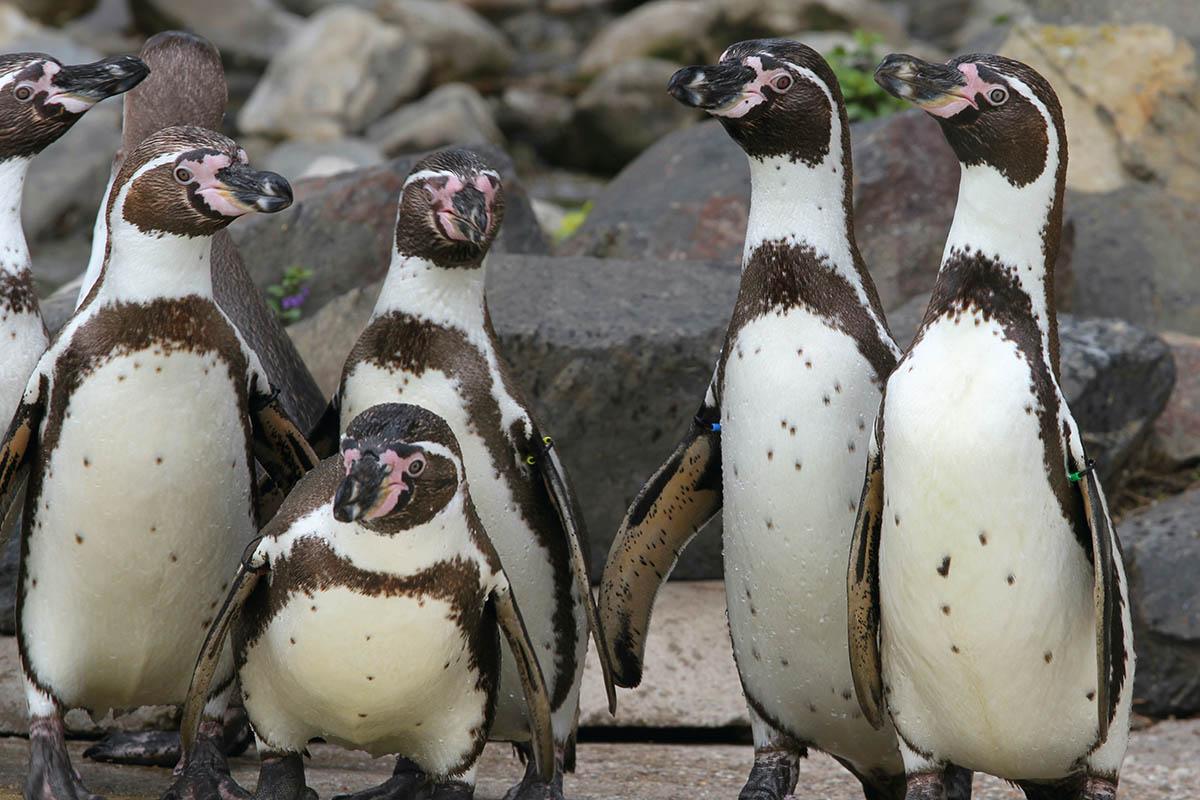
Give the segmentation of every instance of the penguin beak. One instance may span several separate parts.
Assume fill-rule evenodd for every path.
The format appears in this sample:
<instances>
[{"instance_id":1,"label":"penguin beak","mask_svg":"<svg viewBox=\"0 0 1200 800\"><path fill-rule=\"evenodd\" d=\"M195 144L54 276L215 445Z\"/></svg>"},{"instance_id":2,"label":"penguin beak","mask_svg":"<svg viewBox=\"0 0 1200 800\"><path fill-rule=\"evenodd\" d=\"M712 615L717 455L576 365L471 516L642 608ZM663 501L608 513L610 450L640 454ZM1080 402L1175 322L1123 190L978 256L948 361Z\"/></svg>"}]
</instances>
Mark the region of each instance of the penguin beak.
<instances>
[{"instance_id":1,"label":"penguin beak","mask_svg":"<svg viewBox=\"0 0 1200 800\"><path fill-rule=\"evenodd\" d=\"M483 192L473 186L468 185L453 194L450 208L441 212L449 224L446 228L451 237L478 246L482 245L486 239L491 217L490 201Z\"/></svg>"},{"instance_id":2,"label":"penguin beak","mask_svg":"<svg viewBox=\"0 0 1200 800\"><path fill-rule=\"evenodd\" d=\"M142 60L134 56L125 55L106 59L88 64L64 66L54 76L46 103L60 104L68 112L81 113L103 99L126 92L134 87L150 74L150 69Z\"/></svg>"},{"instance_id":3,"label":"penguin beak","mask_svg":"<svg viewBox=\"0 0 1200 800\"><path fill-rule=\"evenodd\" d=\"M753 68L740 63L729 62L711 66L691 66L678 70L668 82L667 92L684 105L702 109L715 116L742 117L752 108L765 102L765 96L751 86L759 77Z\"/></svg>"},{"instance_id":4,"label":"penguin beak","mask_svg":"<svg viewBox=\"0 0 1200 800\"><path fill-rule=\"evenodd\" d=\"M216 181L200 188L210 199L210 204L224 215L232 217L251 212L275 213L289 207L293 201L292 189L286 179L273 172L254 170L236 161L216 172ZM217 198L226 202L215 204L211 201Z\"/></svg>"},{"instance_id":5,"label":"penguin beak","mask_svg":"<svg viewBox=\"0 0 1200 800\"><path fill-rule=\"evenodd\" d=\"M885 57L875 70L874 79L883 89L899 99L907 101L936 116L949 117L966 107L979 108L967 90L967 76L955 66L926 62L908 54L892 54Z\"/></svg>"},{"instance_id":6,"label":"penguin beak","mask_svg":"<svg viewBox=\"0 0 1200 800\"><path fill-rule=\"evenodd\" d=\"M411 488L403 480L399 482L389 481L393 469L373 455L366 455L353 462L335 492L333 511L335 519L344 522L373 518L393 513L405 505L412 496Z\"/></svg>"}]
</instances>

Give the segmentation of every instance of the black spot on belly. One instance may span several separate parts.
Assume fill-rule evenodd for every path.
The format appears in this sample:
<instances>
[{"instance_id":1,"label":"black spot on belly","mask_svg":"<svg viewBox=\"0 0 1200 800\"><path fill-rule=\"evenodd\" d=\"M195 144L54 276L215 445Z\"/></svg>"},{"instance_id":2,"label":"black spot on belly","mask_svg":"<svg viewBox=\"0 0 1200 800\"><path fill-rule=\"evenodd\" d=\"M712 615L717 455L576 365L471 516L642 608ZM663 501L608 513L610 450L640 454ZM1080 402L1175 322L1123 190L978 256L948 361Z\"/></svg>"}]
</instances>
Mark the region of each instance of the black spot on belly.
<instances>
[{"instance_id":1,"label":"black spot on belly","mask_svg":"<svg viewBox=\"0 0 1200 800\"><path fill-rule=\"evenodd\" d=\"M961 651L960 650L957 645L951 645L951 652L957 654Z\"/></svg>"},{"instance_id":2,"label":"black spot on belly","mask_svg":"<svg viewBox=\"0 0 1200 800\"><path fill-rule=\"evenodd\" d=\"M841 694L844 700L849 700L853 697L853 693L852 689L844 689Z\"/></svg>"},{"instance_id":3,"label":"black spot on belly","mask_svg":"<svg viewBox=\"0 0 1200 800\"><path fill-rule=\"evenodd\" d=\"M894 514L894 523L898 528L900 525L900 518L898 514Z\"/></svg>"},{"instance_id":4,"label":"black spot on belly","mask_svg":"<svg viewBox=\"0 0 1200 800\"><path fill-rule=\"evenodd\" d=\"M1053 655L1052 651L1046 651L1044 654L1044 660L1047 664L1051 663L1052 659L1053 659Z\"/></svg>"},{"instance_id":5,"label":"black spot on belly","mask_svg":"<svg viewBox=\"0 0 1200 800\"><path fill-rule=\"evenodd\" d=\"M74 538L75 538L76 543L81 545L84 541L83 536L77 533Z\"/></svg>"},{"instance_id":6,"label":"black spot on belly","mask_svg":"<svg viewBox=\"0 0 1200 800\"><path fill-rule=\"evenodd\" d=\"M948 604L944 604L940 607L943 614L948 616L951 612L950 606Z\"/></svg>"},{"instance_id":7,"label":"black spot on belly","mask_svg":"<svg viewBox=\"0 0 1200 800\"><path fill-rule=\"evenodd\" d=\"M802 465L800 461L796 461L794 465L795 472L796 471L801 471L802 469Z\"/></svg>"},{"instance_id":8,"label":"black spot on belly","mask_svg":"<svg viewBox=\"0 0 1200 800\"><path fill-rule=\"evenodd\" d=\"M83 465L86 469L86 467L90 467L90 461L87 456L83 457Z\"/></svg>"},{"instance_id":9,"label":"black spot on belly","mask_svg":"<svg viewBox=\"0 0 1200 800\"><path fill-rule=\"evenodd\" d=\"M1090 691L1086 693L1086 698L1089 702L1090 701L1094 700L1095 696L1095 691Z\"/></svg>"},{"instance_id":10,"label":"black spot on belly","mask_svg":"<svg viewBox=\"0 0 1200 800\"><path fill-rule=\"evenodd\" d=\"M986 531L981 531L979 534L979 540L982 546L986 546L988 542L988 539Z\"/></svg>"},{"instance_id":11,"label":"black spot on belly","mask_svg":"<svg viewBox=\"0 0 1200 800\"><path fill-rule=\"evenodd\" d=\"M943 558L940 566L937 569L937 573L943 577L947 577L950 569L951 557L948 555Z\"/></svg>"},{"instance_id":12,"label":"black spot on belly","mask_svg":"<svg viewBox=\"0 0 1200 800\"><path fill-rule=\"evenodd\" d=\"M1009 585L1013 585L1015 582L1015 577L1013 574L1009 574L1006 579L1006 581Z\"/></svg>"}]
</instances>

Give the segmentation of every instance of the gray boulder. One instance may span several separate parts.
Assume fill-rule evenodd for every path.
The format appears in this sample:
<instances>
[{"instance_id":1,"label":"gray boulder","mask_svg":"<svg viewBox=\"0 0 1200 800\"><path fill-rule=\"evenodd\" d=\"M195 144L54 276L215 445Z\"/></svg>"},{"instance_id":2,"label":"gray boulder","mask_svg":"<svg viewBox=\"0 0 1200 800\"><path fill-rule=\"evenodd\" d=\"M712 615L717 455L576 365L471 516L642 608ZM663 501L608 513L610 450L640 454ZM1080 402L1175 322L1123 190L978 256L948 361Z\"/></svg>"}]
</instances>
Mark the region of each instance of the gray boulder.
<instances>
[{"instance_id":1,"label":"gray boulder","mask_svg":"<svg viewBox=\"0 0 1200 800\"><path fill-rule=\"evenodd\" d=\"M1134 697L1134 710L1150 716L1189 716L1200 713L1200 583L1195 579L1200 570L1200 487L1161 501L1127 516L1119 525L1129 583L1136 649L1138 657Z\"/></svg>"},{"instance_id":2,"label":"gray boulder","mask_svg":"<svg viewBox=\"0 0 1200 800\"><path fill-rule=\"evenodd\" d=\"M286 11L272 0L166 0L129 0L130 8L138 28L148 34L169 29L189 30L203 36L217 45L225 59L261 67L286 43L301 24L301 18Z\"/></svg>"},{"instance_id":3,"label":"gray boulder","mask_svg":"<svg viewBox=\"0 0 1200 800\"><path fill-rule=\"evenodd\" d=\"M302 310L307 317L337 295L380 279L385 274L390 258L397 203L403 182L421 154L398 157L380 166L345 172L329 177L297 180L293 185L296 200L289 209L273 215L250 215L229 229L257 285L262 289L279 282L285 270L293 267L313 270L309 295ZM505 185L506 211L504 224L493 250L497 252L545 253L548 246L509 156L491 145L472 145L472 149L500 172Z\"/></svg>"},{"instance_id":4,"label":"gray boulder","mask_svg":"<svg viewBox=\"0 0 1200 800\"><path fill-rule=\"evenodd\" d=\"M1152 440L1152 451L1155 462L1168 471L1200 465L1200 338L1176 333L1164 333L1162 338L1170 348L1176 371L1175 385L1165 407L1155 422Z\"/></svg>"},{"instance_id":5,"label":"gray boulder","mask_svg":"<svg viewBox=\"0 0 1200 800\"><path fill-rule=\"evenodd\" d=\"M98 0L17 0L16 5L25 13L43 23L54 26L60 26L91 11L97 4Z\"/></svg>"},{"instance_id":6,"label":"gray boulder","mask_svg":"<svg viewBox=\"0 0 1200 800\"><path fill-rule=\"evenodd\" d=\"M389 156L416 150L426 150L448 145L482 141L494 144L503 144L504 137L493 118L488 104L474 88L464 83L449 83L441 86L419 100L403 107L374 123L367 130L367 138Z\"/></svg>"},{"instance_id":7,"label":"gray boulder","mask_svg":"<svg viewBox=\"0 0 1200 800\"><path fill-rule=\"evenodd\" d=\"M711 39L710 30L720 19L720 12L714 3L688 0L651 0L617 19L600 31L579 57L579 68L582 73L595 74L633 58L648 57L670 58L681 63L694 63L719 50Z\"/></svg>"},{"instance_id":8,"label":"gray boulder","mask_svg":"<svg viewBox=\"0 0 1200 800\"><path fill-rule=\"evenodd\" d=\"M322 177L381 164L385 159L379 147L361 138L350 137L334 142L327 143L296 141L285 142L258 161L257 167L279 173L290 180L317 177Z\"/></svg>"},{"instance_id":9,"label":"gray boulder","mask_svg":"<svg viewBox=\"0 0 1200 800\"><path fill-rule=\"evenodd\" d=\"M353 6L338 5L325 8L313 15L272 57L266 71L238 115L238 126L243 133L331 142L360 130L395 107L399 102L415 95L423 85L431 61L423 45L394 26L385 24L368 12Z\"/></svg>"},{"instance_id":10,"label":"gray boulder","mask_svg":"<svg viewBox=\"0 0 1200 800\"><path fill-rule=\"evenodd\" d=\"M500 31L483 17L468 7L455 2L433 2L429 0L377 0L367 3L381 19L398 26L420 41L432 56L432 79L437 83L456 81L474 77L504 74L515 60L514 50Z\"/></svg>"}]
</instances>

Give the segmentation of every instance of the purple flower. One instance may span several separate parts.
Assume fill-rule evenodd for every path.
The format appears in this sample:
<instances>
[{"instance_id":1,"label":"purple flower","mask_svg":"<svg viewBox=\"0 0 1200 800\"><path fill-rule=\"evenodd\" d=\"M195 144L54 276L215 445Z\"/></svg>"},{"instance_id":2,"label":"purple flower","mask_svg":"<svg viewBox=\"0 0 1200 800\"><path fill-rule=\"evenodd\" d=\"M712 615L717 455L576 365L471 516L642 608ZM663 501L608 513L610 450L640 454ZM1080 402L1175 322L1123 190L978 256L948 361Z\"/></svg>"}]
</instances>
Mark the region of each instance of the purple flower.
<instances>
[{"instance_id":1,"label":"purple flower","mask_svg":"<svg viewBox=\"0 0 1200 800\"><path fill-rule=\"evenodd\" d=\"M307 285L302 285L298 294L293 295L282 298L281 303L282 309L287 310L298 308L303 304L309 293L309 289Z\"/></svg>"}]
</instances>

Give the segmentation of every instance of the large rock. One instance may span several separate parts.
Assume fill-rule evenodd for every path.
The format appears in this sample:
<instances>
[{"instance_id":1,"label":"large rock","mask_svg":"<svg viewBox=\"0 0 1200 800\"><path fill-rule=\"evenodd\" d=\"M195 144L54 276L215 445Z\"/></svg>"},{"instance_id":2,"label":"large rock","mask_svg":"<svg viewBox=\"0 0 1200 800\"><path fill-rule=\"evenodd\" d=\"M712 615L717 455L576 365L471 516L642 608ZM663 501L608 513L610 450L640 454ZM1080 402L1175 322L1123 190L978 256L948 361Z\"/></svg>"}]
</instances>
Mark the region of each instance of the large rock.
<instances>
[{"instance_id":1,"label":"large rock","mask_svg":"<svg viewBox=\"0 0 1200 800\"><path fill-rule=\"evenodd\" d=\"M27 14L40 21L53 26L60 26L91 11L96 5L99 0L17 0L16 5Z\"/></svg>"},{"instance_id":2,"label":"large rock","mask_svg":"<svg viewBox=\"0 0 1200 800\"><path fill-rule=\"evenodd\" d=\"M493 119L487 103L473 87L464 83L449 83L439 87L424 97L399 109L371 125L366 136L388 156L418 150L427 150L448 145L484 141L493 144L503 144L504 137Z\"/></svg>"},{"instance_id":3,"label":"large rock","mask_svg":"<svg viewBox=\"0 0 1200 800\"><path fill-rule=\"evenodd\" d=\"M27 16L13 4L0 4L0 52L44 52L52 55L64 63L87 63L98 59L102 56L96 49L75 41L69 36L58 30L44 26Z\"/></svg>"},{"instance_id":4,"label":"large rock","mask_svg":"<svg viewBox=\"0 0 1200 800\"><path fill-rule=\"evenodd\" d=\"M1200 202L1174 197L1157 186L1133 184L1106 194L1069 193L1067 210L1076 227L1075 250L1072 260L1075 280L1072 309L1083 315L1120 317L1158 331L1170 330L1200 336L1200 273L1196 268L1200 251Z\"/></svg>"},{"instance_id":5,"label":"large rock","mask_svg":"<svg viewBox=\"0 0 1200 800\"><path fill-rule=\"evenodd\" d=\"M1054 85L1063 107L1070 152L1067 177L1069 188L1087 192L1110 191L1134 181L1151 181L1164 185L1174 196L1200 202L1200 164L1195 161L1195 132L1200 126L1200 83L1195 50L1185 39L1163 24L1042 26L1026 24L1016 26L998 52L1032 65Z\"/></svg>"},{"instance_id":6,"label":"large rock","mask_svg":"<svg viewBox=\"0 0 1200 800\"><path fill-rule=\"evenodd\" d=\"M887 6L874 0L710 0L720 11L720 26L716 31L729 30L739 31L740 38L761 37L790 37L802 31L834 29L848 31L861 30L877 34L897 46L904 44L906 39L902 26ZM732 39L719 44L721 48L733 43Z\"/></svg>"},{"instance_id":7,"label":"large rock","mask_svg":"<svg viewBox=\"0 0 1200 800\"><path fill-rule=\"evenodd\" d=\"M279 282L285 270L292 267L311 269L310 293L302 311L309 316L335 296L379 279L385 274L390 259L397 203L405 177L421 155L400 156L382 165L327 177L301 180L293 184L296 201L289 209L273 215L250 215L229 228L257 285L262 289ZM510 159L503 151L488 145L472 145L474 150L501 173L505 187L506 211L504 224L493 250L497 252L545 253L548 246Z\"/></svg>"},{"instance_id":8,"label":"large rock","mask_svg":"<svg viewBox=\"0 0 1200 800\"><path fill-rule=\"evenodd\" d=\"M675 62L658 59L634 58L605 69L576 100L573 115L561 142L550 154L556 162L600 172L615 172L665 135L695 120L698 113L676 101L662 89L679 66Z\"/></svg>"},{"instance_id":9,"label":"large rock","mask_svg":"<svg viewBox=\"0 0 1200 800\"><path fill-rule=\"evenodd\" d=\"M719 9L711 2L694 2L690 0L651 0L619 18L602 30L580 55L579 70L585 73L596 73L631 59L641 57L661 57L684 63L698 63L716 48L707 33L719 19Z\"/></svg>"},{"instance_id":10,"label":"large rock","mask_svg":"<svg viewBox=\"0 0 1200 800\"><path fill-rule=\"evenodd\" d=\"M1200 464L1200 338L1177 333L1163 333L1162 338L1170 349L1176 367L1176 380L1167 404L1155 421L1152 442L1152 451L1156 462L1165 469L1172 470Z\"/></svg>"},{"instance_id":11,"label":"large rock","mask_svg":"<svg viewBox=\"0 0 1200 800\"><path fill-rule=\"evenodd\" d=\"M1113 23L1125 25L1143 23L1169 23L1172 30L1196 43L1200 41L1200 5L1192 0L1140 0L1136 3L1125 0L1021 0L1031 9L1039 21L1061 24L1069 23L1095 25Z\"/></svg>"},{"instance_id":12,"label":"large rock","mask_svg":"<svg viewBox=\"0 0 1200 800\"><path fill-rule=\"evenodd\" d=\"M130 0L130 7L138 28L147 34L169 29L187 30L201 35L213 42L221 50L224 59L256 66L265 64L283 47L301 24L301 18L284 10L273 0L175 0Z\"/></svg>"},{"instance_id":13,"label":"large rock","mask_svg":"<svg viewBox=\"0 0 1200 800\"><path fill-rule=\"evenodd\" d=\"M239 128L245 133L331 142L358 131L419 91L429 70L430 58L423 45L394 26L385 24L368 12L352 6L332 6L318 12L273 56L265 74L238 115Z\"/></svg>"},{"instance_id":14,"label":"large rock","mask_svg":"<svg viewBox=\"0 0 1200 800\"><path fill-rule=\"evenodd\" d=\"M1200 583L1195 578L1200 572L1200 487L1159 502L1127 516L1119 526L1129 580L1136 649L1138 656L1134 697L1134 710L1150 716L1188 716L1200 713Z\"/></svg>"},{"instance_id":15,"label":"large rock","mask_svg":"<svg viewBox=\"0 0 1200 800\"><path fill-rule=\"evenodd\" d=\"M286 142L271 151L255 165L260 168L279 173L291 181L305 178L322 177L381 164L386 160L379 147L361 138L350 137L329 143L297 141Z\"/></svg>"},{"instance_id":16,"label":"large rock","mask_svg":"<svg viewBox=\"0 0 1200 800\"><path fill-rule=\"evenodd\" d=\"M514 50L496 27L470 8L457 2L422 0L368 0L368 4L379 17L402 28L425 46L432 58L432 78L437 84L480 76L486 77L505 73L515 59Z\"/></svg>"}]
</instances>

